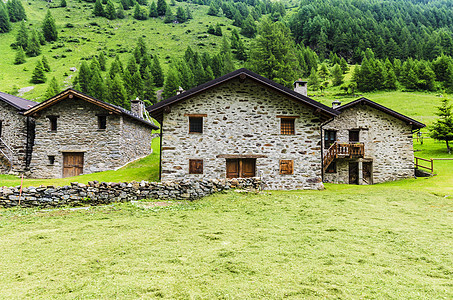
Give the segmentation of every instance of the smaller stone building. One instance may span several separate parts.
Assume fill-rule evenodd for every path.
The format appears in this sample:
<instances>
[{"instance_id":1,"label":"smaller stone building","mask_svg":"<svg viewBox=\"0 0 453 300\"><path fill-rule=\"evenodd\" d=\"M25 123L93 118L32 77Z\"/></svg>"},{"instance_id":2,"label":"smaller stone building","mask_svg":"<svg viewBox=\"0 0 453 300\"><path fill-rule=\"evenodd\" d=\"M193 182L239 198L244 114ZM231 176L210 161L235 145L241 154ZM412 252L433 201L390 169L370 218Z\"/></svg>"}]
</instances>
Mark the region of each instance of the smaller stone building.
<instances>
[{"instance_id":1,"label":"smaller stone building","mask_svg":"<svg viewBox=\"0 0 453 300\"><path fill-rule=\"evenodd\" d=\"M27 167L30 161L31 150L33 143L34 121L30 118L23 115L25 111L37 105L38 103L0 92L0 173L16 173L23 172Z\"/></svg>"},{"instance_id":2,"label":"smaller stone building","mask_svg":"<svg viewBox=\"0 0 453 300\"><path fill-rule=\"evenodd\" d=\"M323 157L324 181L336 183L363 184L372 184L412 177L414 176L414 158L412 133L426 126L419 122L365 98L360 99L335 108L340 114L331 121L323 126Z\"/></svg>"},{"instance_id":3,"label":"smaller stone building","mask_svg":"<svg viewBox=\"0 0 453 300\"><path fill-rule=\"evenodd\" d=\"M145 156L151 153L152 130L158 129L158 127L142 118L143 104L136 100L131 106L137 110L136 114L114 105L99 100L72 89L67 89L61 93L37 105L23 114L27 117L32 117L35 121L35 138L30 166L31 176L39 178L54 178L67 177L114 169L118 168L134 160Z\"/></svg>"}]
</instances>

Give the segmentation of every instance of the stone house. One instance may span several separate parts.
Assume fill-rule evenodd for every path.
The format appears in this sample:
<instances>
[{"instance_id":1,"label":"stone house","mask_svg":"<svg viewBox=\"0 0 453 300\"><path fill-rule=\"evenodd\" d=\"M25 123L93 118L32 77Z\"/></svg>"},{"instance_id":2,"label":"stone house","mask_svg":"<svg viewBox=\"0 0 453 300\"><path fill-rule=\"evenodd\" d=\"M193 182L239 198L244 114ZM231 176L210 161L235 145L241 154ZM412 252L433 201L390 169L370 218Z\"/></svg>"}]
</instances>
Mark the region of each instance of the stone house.
<instances>
[{"instance_id":1,"label":"stone house","mask_svg":"<svg viewBox=\"0 0 453 300\"><path fill-rule=\"evenodd\" d=\"M419 130L426 125L419 122L365 98L361 98L347 104L335 108L340 114L331 121L323 126L323 147L324 157L323 166L325 173L324 180L328 182L358 184L370 184L396 180L414 176L413 132Z\"/></svg>"},{"instance_id":2,"label":"stone house","mask_svg":"<svg viewBox=\"0 0 453 300\"><path fill-rule=\"evenodd\" d=\"M122 108L99 100L72 89L67 89L59 94L25 111L23 116L34 119L35 124L33 149L29 166L31 177L42 178L56 178L73 176L114 169L118 168L132 161L145 156L151 153L152 130L159 129L155 125L143 119L143 102L136 100L132 104L133 113Z\"/></svg>"},{"instance_id":3,"label":"stone house","mask_svg":"<svg viewBox=\"0 0 453 300\"><path fill-rule=\"evenodd\" d=\"M307 97L306 81L296 80L294 91L245 69L241 69L167 99L147 108L151 116L160 123L161 147L160 177L164 181L184 178L201 179L222 178L261 177L266 189L320 189L323 181L365 184L410 177L414 174L412 139L411 132L425 126L418 122L368 100L361 99L335 109L326 106ZM356 166L355 177L349 180L349 164Z\"/></svg>"},{"instance_id":4,"label":"stone house","mask_svg":"<svg viewBox=\"0 0 453 300\"><path fill-rule=\"evenodd\" d=\"M24 116L24 112L38 104L38 103L0 92L0 173L19 173L27 167L30 161L31 149L33 142L34 123L31 118Z\"/></svg>"},{"instance_id":5,"label":"stone house","mask_svg":"<svg viewBox=\"0 0 453 300\"><path fill-rule=\"evenodd\" d=\"M148 107L149 114L161 124L161 180L165 181L186 178L198 179L250 177L260 176L268 189L322 189L321 133L320 126L340 113L303 95L245 69L240 69L231 73ZM297 85L304 84L300 80Z\"/></svg>"}]
</instances>

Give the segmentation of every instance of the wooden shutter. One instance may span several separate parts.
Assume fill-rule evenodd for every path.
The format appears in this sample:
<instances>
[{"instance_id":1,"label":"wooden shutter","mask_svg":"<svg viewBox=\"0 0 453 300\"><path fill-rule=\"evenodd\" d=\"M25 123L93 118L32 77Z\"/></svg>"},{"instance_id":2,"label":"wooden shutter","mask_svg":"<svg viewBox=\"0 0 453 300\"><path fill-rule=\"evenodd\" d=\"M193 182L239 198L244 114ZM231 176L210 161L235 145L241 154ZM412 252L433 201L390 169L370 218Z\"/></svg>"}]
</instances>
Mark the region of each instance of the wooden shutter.
<instances>
[{"instance_id":1,"label":"wooden shutter","mask_svg":"<svg viewBox=\"0 0 453 300\"><path fill-rule=\"evenodd\" d=\"M203 160L194 159L190 159L189 162L189 174L203 174Z\"/></svg>"},{"instance_id":2,"label":"wooden shutter","mask_svg":"<svg viewBox=\"0 0 453 300\"><path fill-rule=\"evenodd\" d=\"M280 160L280 174L283 175L292 175L294 171L293 170L293 160Z\"/></svg>"},{"instance_id":3,"label":"wooden shutter","mask_svg":"<svg viewBox=\"0 0 453 300\"><path fill-rule=\"evenodd\" d=\"M239 178L239 159L227 159L226 162L226 177L229 178Z\"/></svg>"},{"instance_id":4,"label":"wooden shutter","mask_svg":"<svg viewBox=\"0 0 453 300\"><path fill-rule=\"evenodd\" d=\"M243 159L241 160L242 166L242 172L241 177L247 178L250 177L255 177L256 161L256 159Z\"/></svg>"}]
</instances>

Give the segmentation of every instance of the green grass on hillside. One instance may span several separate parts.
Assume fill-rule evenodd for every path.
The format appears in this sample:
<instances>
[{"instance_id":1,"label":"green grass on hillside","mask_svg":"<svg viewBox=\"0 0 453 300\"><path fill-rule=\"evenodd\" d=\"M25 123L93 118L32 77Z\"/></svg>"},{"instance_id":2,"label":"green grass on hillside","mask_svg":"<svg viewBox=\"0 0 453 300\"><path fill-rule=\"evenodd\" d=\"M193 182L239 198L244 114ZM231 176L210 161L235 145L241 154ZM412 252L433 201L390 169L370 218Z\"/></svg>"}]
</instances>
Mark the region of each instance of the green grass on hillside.
<instances>
[{"instance_id":1,"label":"green grass on hillside","mask_svg":"<svg viewBox=\"0 0 453 300\"><path fill-rule=\"evenodd\" d=\"M46 211L19 209L0 210L0 298L9 299L39 298L90 299L158 299L283 299L451 299L453 295L453 220L451 200L423 192L415 192L400 188L392 189L380 185L371 191L356 185L347 190L273 192L269 193L244 195L233 192L215 195L190 203L184 202L170 206L148 210L137 208L130 204L120 204L81 211L59 210Z\"/></svg>"},{"instance_id":2,"label":"green grass on hillside","mask_svg":"<svg viewBox=\"0 0 453 300\"><path fill-rule=\"evenodd\" d=\"M71 83L75 74L69 70L72 66L80 69L81 60L90 58L102 51L113 57L118 53L124 65L126 65L139 37L143 37L152 55L158 55L165 72L168 67L168 63L173 59L182 57L187 46L191 46L193 50L214 54L219 51L222 37L206 34L209 25L221 24L223 33L229 38L231 34L229 29L238 28L232 25L232 21L224 17L207 16L208 6L196 5L183 2L178 2L171 8L174 14L178 6L184 7L189 6L195 19L181 24L164 24L160 18L138 21L132 18L133 10L125 11L128 15L126 19L109 20L101 17L94 17L92 14L94 3L80 2L73 0L67 0L68 8L51 8L51 13L56 21L59 37L59 41L42 46L42 51L49 61L52 71L46 74L49 81L54 75L58 81L66 86ZM15 23L11 32L0 35L0 91L6 92L11 91L14 86L20 88L34 86L33 90L23 95L26 99L42 101L48 84L29 84L33 70L37 62L43 57L27 58L27 63L20 65L14 65L15 50L11 49L10 44L14 42L20 24ZM27 25L40 30L42 21L46 12L48 2L33 0L28 4L23 3L28 17ZM106 61L109 67L112 57ZM75 26L68 29L67 24Z\"/></svg>"}]
</instances>

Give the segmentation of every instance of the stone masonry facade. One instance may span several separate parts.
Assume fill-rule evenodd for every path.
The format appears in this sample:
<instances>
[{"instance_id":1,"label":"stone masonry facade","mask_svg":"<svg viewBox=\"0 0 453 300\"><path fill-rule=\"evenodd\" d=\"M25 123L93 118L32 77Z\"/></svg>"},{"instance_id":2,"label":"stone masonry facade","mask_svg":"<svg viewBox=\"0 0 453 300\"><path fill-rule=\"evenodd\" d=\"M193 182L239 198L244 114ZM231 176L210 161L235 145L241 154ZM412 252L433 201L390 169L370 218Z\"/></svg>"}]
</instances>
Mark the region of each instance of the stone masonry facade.
<instances>
[{"instance_id":1,"label":"stone masonry facade","mask_svg":"<svg viewBox=\"0 0 453 300\"><path fill-rule=\"evenodd\" d=\"M17 109L2 101L0 101L1 138L7 145L13 151L14 155L10 154L8 149L2 149L8 156L12 157L13 162L12 173L22 172L25 168L26 159L25 161L27 140L27 118L21 114ZM10 171L3 168L3 172Z\"/></svg>"},{"instance_id":2,"label":"stone masonry facade","mask_svg":"<svg viewBox=\"0 0 453 300\"><path fill-rule=\"evenodd\" d=\"M226 155L239 155L243 157L256 157L256 176L261 178L266 189L320 189L324 187L321 181L321 148L320 120L314 113L314 109L294 101L273 90L250 79L241 80L236 78L171 106L171 111L164 114L162 126L162 180L166 181L184 178L199 179L226 178ZM282 135L280 129L281 116L295 116L295 135ZM203 133L189 133L189 114L203 115ZM203 160L203 174L189 174L189 159ZM280 175L280 160L293 160L294 174Z\"/></svg>"},{"instance_id":3,"label":"stone masonry facade","mask_svg":"<svg viewBox=\"0 0 453 300\"><path fill-rule=\"evenodd\" d=\"M107 110L75 97L65 99L39 112L39 116L36 117L35 140L30 168L32 177L41 178L57 178L62 177L63 167L63 152L83 152L83 174L109 170L120 167L129 162L151 153L151 141L152 131L150 127L137 125L138 121L123 115L109 114ZM106 116L106 129L99 129L98 121L98 115ZM57 130L50 131L50 117L57 117ZM49 156L55 157L53 164L49 161Z\"/></svg>"},{"instance_id":4,"label":"stone masonry facade","mask_svg":"<svg viewBox=\"0 0 453 300\"><path fill-rule=\"evenodd\" d=\"M326 173L324 177L326 182L341 183L348 183L349 175L349 162L354 161L362 163L367 162L372 164L372 184L412 177L414 176L414 159L413 144L411 126L403 121L381 111L366 105L356 105L341 111L343 112L331 122L324 126L323 129L330 130L335 130L337 133L337 141L341 143L349 143L349 130L359 130L359 142L364 143L364 157L357 159L336 159L336 173Z\"/></svg>"}]
</instances>

